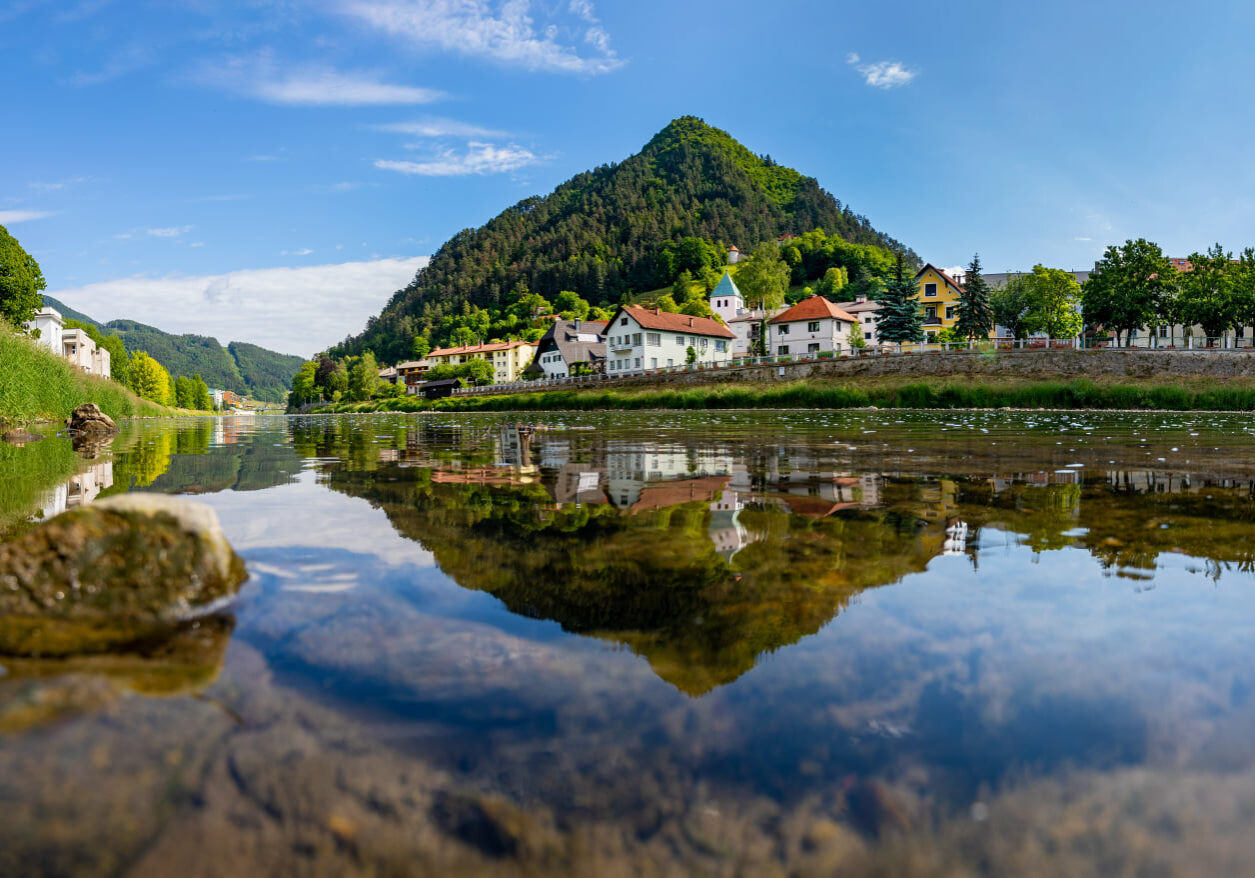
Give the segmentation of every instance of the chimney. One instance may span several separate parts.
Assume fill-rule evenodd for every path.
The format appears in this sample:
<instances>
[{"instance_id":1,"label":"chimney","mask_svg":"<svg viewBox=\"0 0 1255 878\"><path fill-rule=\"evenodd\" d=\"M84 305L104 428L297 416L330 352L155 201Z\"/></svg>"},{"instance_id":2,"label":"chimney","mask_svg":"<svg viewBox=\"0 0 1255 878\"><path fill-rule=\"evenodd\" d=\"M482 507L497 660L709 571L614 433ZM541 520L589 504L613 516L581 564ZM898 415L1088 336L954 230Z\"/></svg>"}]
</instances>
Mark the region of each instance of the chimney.
<instances>
[{"instance_id":1,"label":"chimney","mask_svg":"<svg viewBox=\"0 0 1255 878\"><path fill-rule=\"evenodd\" d=\"M693 327L694 325L694 318L690 316L688 319L688 323L689 327Z\"/></svg>"},{"instance_id":2,"label":"chimney","mask_svg":"<svg viewBox=\"0 0 1255 878\"><path fill-rule=\"evenodd\" d=\"M574 330L577 334L580 330L581 326L581 320L578 316L574 320Z\"/></svg>"},{"instance_id":3,"label":"chimney","mask_svg":"<svg viewBox=\"0 0 1255 878\"><path fill-rule=\"evenodd\" d=\"M866 293L856 295L855 304L861 304L866 303L867 299Z\"/></svg>"}]
</instances>

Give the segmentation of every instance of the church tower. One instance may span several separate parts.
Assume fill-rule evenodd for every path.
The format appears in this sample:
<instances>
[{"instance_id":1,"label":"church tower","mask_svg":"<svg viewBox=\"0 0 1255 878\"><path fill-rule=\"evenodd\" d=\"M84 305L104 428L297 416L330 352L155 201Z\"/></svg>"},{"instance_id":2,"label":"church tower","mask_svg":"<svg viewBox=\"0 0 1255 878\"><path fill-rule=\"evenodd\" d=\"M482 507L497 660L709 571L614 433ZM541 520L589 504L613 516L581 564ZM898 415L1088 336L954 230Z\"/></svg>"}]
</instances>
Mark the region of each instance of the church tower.
<instances>
[{"instance_id":1,"label":"church tower","mask_svg":"<svg viewBox=\"0 0 1255 878\"><path fill-rule=\"evenodd\" d=\"M710 295L709 303L711 310L726 322L745 313L746 309L743 296L726 270L721 279Z\"/></svg>"}]
</instances>

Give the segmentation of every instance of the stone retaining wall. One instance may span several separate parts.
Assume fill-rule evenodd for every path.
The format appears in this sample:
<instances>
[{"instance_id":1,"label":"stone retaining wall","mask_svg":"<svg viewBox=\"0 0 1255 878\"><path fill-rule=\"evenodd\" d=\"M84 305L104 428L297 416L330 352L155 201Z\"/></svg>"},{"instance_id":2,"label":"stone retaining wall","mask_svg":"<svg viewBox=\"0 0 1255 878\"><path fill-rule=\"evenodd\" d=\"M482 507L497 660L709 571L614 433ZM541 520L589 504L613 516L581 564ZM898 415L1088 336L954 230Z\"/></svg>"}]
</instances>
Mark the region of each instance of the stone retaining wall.
<instances>
[{"instance_id":1,"label":"stone retaining wall","mask_svg":"<svg viewBox=\"0 0 1255 878\"><path fill-rule=\"evenodd\" d=\"M1006 351L993 353L967 352L931 352L737 367L639 376L595 385L599 387L699 385L717 383L766 383L804 379L856 380L863 378L993 377L1042 379L1192 377L1227 378L1255 378L1255 352L1235 351L1200 352L1127 349L1103 350Z\"/></svg>"}]
</instances>

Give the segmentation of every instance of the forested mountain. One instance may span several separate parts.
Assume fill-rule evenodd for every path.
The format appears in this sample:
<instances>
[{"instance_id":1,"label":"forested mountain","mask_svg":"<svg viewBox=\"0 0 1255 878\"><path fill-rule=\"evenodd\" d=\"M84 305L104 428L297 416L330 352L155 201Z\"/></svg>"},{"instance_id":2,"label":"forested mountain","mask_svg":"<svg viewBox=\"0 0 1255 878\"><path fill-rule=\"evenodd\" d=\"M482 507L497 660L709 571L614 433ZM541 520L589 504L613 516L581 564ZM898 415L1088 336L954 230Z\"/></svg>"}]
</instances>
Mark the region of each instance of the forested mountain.
<instances>
[{"instance_id":1,"label":"forested mountain","mask_svg":"<svg viewBox=\"0 0 1255 878\"><path fill-rule=\"evenodd\" d=\"M215 338L197 335L174 335L136 321L123 319L101 323L65 305L53 297L44 295L44 303L60 312L65 319L73 319L96 327L106 334L116 335L122 338L128 352L144 351L163 365L173 377L200 375L210 387L228 390L260 400L275 402L285 402L290 379L304 361L299 357L284 355L250 344L233 342L224 349Z\"/></svg>"},{"instance_id":2,"label":"forested mountain","mask_svg":"<svg viewBox=\"0 0 1255 878\"><path fill-rule=\"evenodd\" d=\"M703 238L722 251L732 244L745 251L786 234L800 235L817 228L851 242L898 250L904 248L820 187L816 180L754 154L726 133L690 116L672 121L635 156L579 174L546 196L525 199L479 228L464 230L445 243L409 285L395 294L379 317L371 319L362 335L348 339L331 353L343 356L370 350L387 363L408 357L414 335L433 334L443 318L469 305L489 310L501 309L529 292L551 300L561 291L573 291L594 305L616 303L627 293L670 285L677 273L670 253L683 238Z\"/></svg>"}]
</instances>

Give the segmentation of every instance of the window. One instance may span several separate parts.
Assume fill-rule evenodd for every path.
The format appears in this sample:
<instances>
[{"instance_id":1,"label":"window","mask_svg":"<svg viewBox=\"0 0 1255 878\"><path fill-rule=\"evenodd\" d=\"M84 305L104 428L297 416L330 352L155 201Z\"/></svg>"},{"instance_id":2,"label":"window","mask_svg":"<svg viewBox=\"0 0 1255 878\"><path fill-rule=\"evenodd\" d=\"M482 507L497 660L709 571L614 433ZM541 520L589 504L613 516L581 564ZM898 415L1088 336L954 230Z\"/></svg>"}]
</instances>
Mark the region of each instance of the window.
<instances>
[{"instance_id":1,"label":"window","mask_svg":"<svg viewBox=\"0 0 1255 878\"><path fill-rule=\"evenodd\" d=\"M929 343L935 343L937 333L933 332L927 332L926 335L926 341Z\"/></svg>"},{"instance_id":2,"label":"window","mask_svg":"<svg viewBox=\"0 0 1255 878\"><path fill-rule=\"evenodd\" d=\"M638 369L641 368L641 358L635 358L635 364L634 368Z\"/></svg>"},{"instance_id":3,"label":"window","mask_svg":"<svg viewBox=\"0 0 1255 878\"><path fill-rule=\"evenodd\" d=\"M873 318L871 316L867 316L862 320L866 324L870 324L873 322Z\"/></svg>"},{"instance_id":4,"label":"window","mask_svg":"<svg viewBox=\"0 0 1255 878\"><path fill-rule=\"evenodd\" d=\"M789 330L789 324L781 324L778 328L778 335L783 336L788 334Z\"/></svg>"},{"instance_id":5,"label":"window","mask_svg":"<svg viewBox=\"0 0 1255 878\"><path fill-rule=\"evenodd\" d=\"M652 346L661 346L661 337L659 333L646 333L646 344Z\"/></svg>"},{"instance_id":6,"label":"window","mask_svg":"<svg viewBox=\"0 0 1255 878\"><path fill-rule=\"evenodd\" d=\"M955 316L956 306L946 306L945 315L945 320L952 320Z\"/></svg>"},{"instance_id":7,"label":"window","mask_svg":"<svg viewBox=\"0 0 1255 878\"><path fill-rule=\"evenodd\" d=\"M667 366L670 367L674 367L674 360L669 358L667 361Z\"/></svg>"},{"instance_id":8,"label":"window","mask_svg":"<svg viewBox=\"0 0 1255 878\"><path fill-rule=\"evenodd\" d=\"M632 337L632 341L633 345L641 345L642 341L642 333L634 333Z\"/></svg>"},{"instance_id":9,"label":"window","mask_svg":"<svg viewBox=\"0 0 1255 878\"><path fill-rule=\"evenodd\" d=\"M820 331L820 321L810 321L807 326L807 331L813 333Z\"/></svg>"},{"instance_id":10,"label":"window","mask_svg":"<svg viewBox=\"0 0 1255 878\"><path fill-rule=\"evenodd\" d=\"M716 340L715 347L716 351L721 352L727 352L727 344L726 340Z\"/></svg>"},{"instance_id":11,"label":"window","mask_svg":"<svg viewBox=\"0 0 1255 878\"><path fill-rule=\"evenodd\" d=\"M621 327L622 326L627 326L628 324L628 319L627 317L623 317L620 322Z\"/></svg>"},{"instance_id":12,"label":"window","mask_svg":"<svg viewBox=\"0 0 1255 878\"><path fill-rule=\"evenodd\" d=\"M685 346L685 337L682 335L677 335L675 339L676 343L680 346Z\"/></svg>"},{"instance_id":13,"label":"window","mask_svg":"<svg viewBox=\"0 0 1255 878\"><path fill-rule=\"evenodd\" d=\"M924 285L924 293L925 297L937 297L937 283L929 283Z\"/></svg>"},{"instance_id":14,"label":"window","mask_svg":"<svg viewBox=\"0 0 1255 878\"><path fill-rule=\"evenodd\" d=\"M658 368L658 358L651 358L650 361L651 366L650 367L654 369Z\"/></svg>"},{"instance_id":15,"label":"window","mask_svg":"<svg viewBox=\"0 0 1255 878\"><path fill-rule=\"evenodd\" d=\"M786 343L786 345L779 345L777 351L778 355L789 355L789 347Z\"/></svg>"},{"instance_id":16,"label":"window","mask_svg":"<svg viewBox=\"0 0 1255 878\"><path fill-rule=\"evenodd\" d=\"M926 319L937 319L937 310L936 306L927 306L926 309Z\"/></svg>"},{"instance_id":17,"label":"window","mask_svg":"<svg viewBox=\"0 0 1255 878\"><path fill-rule=\"evenodd\" d=\"M1159 334L1158 332L1160 338L1166 338L1168 335L1168 327L1165 325L1161 325L1159 328ZM1237 337L1241 338L1241 331L1239 328L1238 333L1239 333Z\"/></svg>"},{"instance_id":18,"label":"window","mask_svg":"<svg viewBox=\"0 0 1255 878\"><path fill-rule=\"evenodd\" d=\"M809 343L808 346L808 353L818 353L820 349L820 345L817 343Z\"/></svg>"},{"instance_id":19,"label":"window","mask_svg":"<svg viewBox=\"0 0 1255 878\"><path fill-rule=\"evenodd\" d=\"M708 347L709 343L709 339L704 337L700 339L700 348L704 350Z\"/></svg>"}]
</instances>

